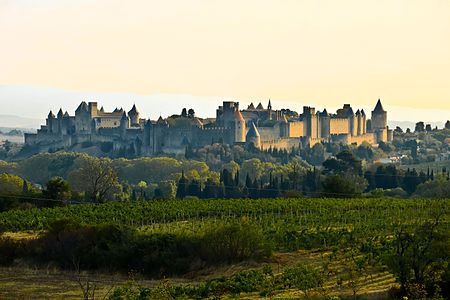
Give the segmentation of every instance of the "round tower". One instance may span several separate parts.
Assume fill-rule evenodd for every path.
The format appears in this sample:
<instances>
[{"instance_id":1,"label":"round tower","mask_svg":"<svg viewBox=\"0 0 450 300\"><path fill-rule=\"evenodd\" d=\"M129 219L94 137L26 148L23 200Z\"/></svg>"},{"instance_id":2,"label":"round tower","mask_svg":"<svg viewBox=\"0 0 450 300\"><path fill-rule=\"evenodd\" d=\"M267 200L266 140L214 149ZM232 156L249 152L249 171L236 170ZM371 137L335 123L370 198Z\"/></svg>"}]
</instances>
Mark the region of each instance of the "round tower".
<instances>
[{"instance_id":1,"label":"round tower","mask_svg":"<svg viewBox=\"0 0 450 300\"><path fill-rule=\"evenodd\" d=\"M259 149L261 148L261 144L260 135L254 123L252 122L248 132L247 131L246 139L246 143L249 145L253 144L254 147Z\"/></svg>"},{"instance_id":2,"label":"round tower","mask_svg":"<svg viewBox=\"0 0 450 300\"><path fill-rule=\"evenodd\" d=\"M285 115L283 114L280 121L280 136L283 137L288 137L289 135L289 123Z\"/></svg>"},{"instance_id":3,"label":"round tower","mask_svg":"<svg viewBox=\"0 0 450 300\"><path fill-rule=\"evenodd\" d=\"M137 126L139 125L139 121L140 117L139 113L135 105L134 104L132 108L128 113L128 115L130 119L131 126Z\"/></svg>"},{"instance_id":4,"label":"round tower","mask_svg":"<svg viewBox=\"0 0 450 300\"><path fill-rule=\"evenodd\" d=\"M246 141L246 127L245 120L239 110L236 110L234 114L234 125L235 139L234 137L235 142L239 142L242 143Z\"/></svg>"},{"instance_id":5,"label":"round tower","mask_svg":"<svg viewBox=\"0 0 450 300\"><path fill-rule=\"evenodd\" d=\"M323 138L329 138L330 136L330 117L326 109L325 109L319 114L320 134L321 134L320 137Z\"/></svg>"},{"instance_id":6,"label":"round tower","mask_svg":"<svg viewBox=\"0 0 450 300\"><path fill-rule=\"evenodd\" d=\"M349 124L349 132L351 136L356 136L357 132L357 124L355 115L352 108L350 107L348 107L348 109L346 113L346 117L348 118Z\"/></svg>"},{"instance_id":7,"label":"round tower","mask_svg":"<svg viewBox=\"0 0 450 300\"><path fill-rule=\"evenodd\" d=\"M125 112L123 112L120 122L120 128L121 134L123 137L126 133L126 131L130 126L130 120L127 116Z\"/></svg>"},{"instance_id":8,"label":"round tower","mask_svg":"<svg viewBox=\"0 0 450 300\"><path fill-rule=\"evenodd\" d=\"M387 128L387 112L384 110L382 105L380 99L378 99L377 103L373 111L372 110L371 123L371 127L372 131L383 129Z\"/></svg>"},{"instance_id":9,"label":"round tower","mask_svg":"<svg viewBox=\"0 0 450 300\"><path fill-rule=\"evenodd\" d=\"M362 118L360 110L358 109L356 113L356 132L358 136L362 135Z\"/></svg>"},{"instance_id":10,"label":"round tower","mask_svg":"<svg viewBox=\"0 0 450 300\"><path fill-rule=\"evenodd\" d=\"M47 125L47 129L49 133L53 132L53 128L54 124L53 124L55 121L55 116L51 110L48 115L46 125Z\"/></svg>"}]
</instances>

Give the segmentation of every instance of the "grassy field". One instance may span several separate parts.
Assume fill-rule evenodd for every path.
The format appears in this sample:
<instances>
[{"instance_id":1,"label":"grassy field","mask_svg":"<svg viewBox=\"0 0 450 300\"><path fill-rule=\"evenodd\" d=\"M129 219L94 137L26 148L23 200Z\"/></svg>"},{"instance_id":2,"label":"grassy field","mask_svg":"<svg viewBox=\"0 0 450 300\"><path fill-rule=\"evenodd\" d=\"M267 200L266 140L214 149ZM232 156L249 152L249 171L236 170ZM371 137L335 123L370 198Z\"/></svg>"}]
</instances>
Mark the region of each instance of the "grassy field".
<instances>
[{"instance_id":1,"label":"grassy field","mask_svg":"<svg viewBox=\"0 0 450 300\"><path fill-rule=\"evenodd\" d=\"M147 235L168 233L180 236L197 236L215 226L237 222L251 223L261 229L265 237L276 245L274 254L263 261L250 261L203 268L175 278L169 278L170 285L193 285L223 276L228 277L246 270L260 269L269 264L275 274L282 274L285 269L301 263L326 270L326 279L322 288L312 291L315 296L335 296L351 298L355 295L367 299L389 298L389 289L398 285L394 277L385 266L378 264L367 264L362 273L348 267L356 257L348 255L352 244L356 244L369 240L389 239L397 228L414 228L440 214L442 223L449 228L450 221L450 200L407 199L270 199L204 200L190 199L186 200L154 201L126 203L108 203L100 205L80 205L48 209L4 212L0 214L0 228L4 228L1 236L17 240L35 239L45 233L51 222L63 218L72 218L86 225L94 225L111 223L121 226L130 226ZM159 280L149 280L138 274L110 274L100 271L93 273L84 272L80 275L73 271L64 271L51 264L36 268L24 261L18 260L10 267L0 268L0 299L79 299L82 295L79 278L96 286L96 299L102 299L113 288L124 285L131 279L142 287L158 287ZM303 298L303 293L295 288L275 292L270 296L277 299L288 299ZM258 299L262 297L257 293L242 293L238 296L243 299ZM356 259L362 254L357 252Z\"/></svg>"},{"instance_id":2,"label":"grassy field","mask_svg":"<svg viewBox=\"0 0 450 300\"><path fill-rule=\"evenodd\" d=\"M131 281L141 286L148 287L156 287L161 281L147 280L137 275L94 273L83 272L79 274L75 272L63 271L51 266L44 269L31 269L26 267L17 266L8 268L0 268L0 299L82 299L84 290L80 287L80 282L85 288L88 281L95 290L95 299L103 299L110 295L114 288L125 285ZM355 293L362 299L374 299L387 298L389 289L397 285L394 276L382 268L370 270L370 273L359 276L354 279L357 285L345 280L341 282L338 277L346 272L342 259L337 259L330 267L340 271L329 276L322 290L314 292L319 297L327 296L352 297ZM320 266L331 253L317 250L311 251L300 250L295 252L285 253L277 253L269 260L263 263L247 262L211 269L206 269L201 272L187 275L181 278L167 278L170 285L194 285L203 281L224 276L231 276L241 271L259 269L267 265L271 265L275 273L280 273L287 267L301 263ZM303 293L295 289L288 289L281 292L277 292L271 297L275 299L294 299L303 297ZM256 293L240 293L240 299L261 299L260 294Z\"/></svg>"}]
</instances>

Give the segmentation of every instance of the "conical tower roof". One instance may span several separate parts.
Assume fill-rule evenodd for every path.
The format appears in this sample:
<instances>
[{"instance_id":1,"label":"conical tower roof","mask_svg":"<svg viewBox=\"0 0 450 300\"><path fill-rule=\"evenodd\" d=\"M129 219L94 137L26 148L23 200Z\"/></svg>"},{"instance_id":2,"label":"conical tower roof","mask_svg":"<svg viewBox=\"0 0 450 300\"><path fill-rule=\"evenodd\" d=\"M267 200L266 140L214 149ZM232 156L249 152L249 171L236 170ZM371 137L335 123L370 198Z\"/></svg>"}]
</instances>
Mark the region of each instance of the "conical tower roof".
<instances>
[{"instance_id":1,"label":"conical tower roof","mask_svg":"<svg viewBox=\"0 0 450 300\"><path fill-rule=\"evenodd\" d=\"M251 102L247 109L252 110L256 109L255 108L253 102Z\"/></svg>"},{"instance_id":2,"label":"conical tower roof","mask_svg":"<svg viewBox=\"0 0 450 300\"><path fill-rule=\"evenodd\" d=\"M125 112L123 112L121 119L124 120L128 119L128 118Z\"/></svg>"},{"instance_id":3,"label":"conical tower roof","mask_svg":"<svg viewBox=\"0 0 450 300\"><path fill-rule=\"evenodd\" d=\"M160 116L157 121L156 123L160 125L167 125L167 121L166 121L161 117L163 116Z\"/></svg>"},{"instance_id":4,"label":"conical tower roof","mask_svg":"<svg viewBox=\"0 0 450 300\"><path fill-rule=\"evenodd\" d=\"M134 103L132 108L128 113L128 115L136 115L140 112L138 112L136 107Z\"/></svg>"},{"instance_id":5,"label":"conical tower roof","mask_svg":"<svg viewBox=\"0 0 450 300\"><path fill-rule=\"evenodd\" d=\"M346 113L347 116L354 116L354 113L352 108L350 106Z\"/></svg>"},{"instance_id":6,"label":"conical tower roof","mask_svg":"<svg viewBox=\"0 0 450 300\"><path fill-rule=\"evenodd\" d=\"M83 101L76 110L76 113L83 111L87 111L86 112L88 111L88 106L85 101Z\"/></svg>"},{"instance_id":7,"label":"conical tower roof","mask_svg":"<svg viewBox=\"0 0 450 300\"><path fill-rule=\"evenodd\" d=\"M254 123L253 121L246 136L247 139L256 137L260 137L260 136L259 132Z\"/></svg>"},{"instance_id":8,"label":"conical tower roof","mask_svg":"<svg viewBox=\"0 0 450 300\"><path fill-rule=\"evenodd\" d=\"M49 119L54 118L55 118L55 116L51 110L48 115L48 117Z\"/></svg>"},{"instance_id":9,"label":"conical tower roof","mask_svg":"<svg viewBox=\"0 0 450 300\"><path fill-rule=\"evenodd\" d=\"M361 111L361 115L364 116L365 116L365 113L363 108Z\"/></svg>"},{"instance_id":10,"label":"conical tower roof","mask_svg":"<svg viewBox=\"0 0 450 300\"><path fill-rule=\"evenodd\" d=\"M328 113L326 109L324 109L320 115L326 117L328 116Z\"/></svg>"},{"instance_id":11,"label":"conical tower roof","mask_svg":"<svg viewBox=\"0 0 450 300\"><path fill-rule=\"evenodd\" d=\"M262 106L261 101L256 108L256 109L260 110L264 109L263 104Z\"/></svg>"},{"instance_id":12,"label":"conical tower roof","mask_svg":"<svg viewBox=\"0 0 450 300\"><path fill-rule=\"evenodd\" d=\"M374 109L374 112L384 112L383 106L382 105L380 99L378 99L377 103Z\"/></svg>"},{"instance_id":13,"label":"conical tower roof","mask_svg":"<svg viewBox=\"0 0 450 300\"><path fill-rule=\"evenodd\" d=\"M61 107L60 110L59 110L57 115L58 117L59 118L63 116L63 112Z\"/></svg>"},{"instance_id":14,"label":"conical tower roof","mask_svg":"<svg viewBox=\"0 0 450 300\"><path fill-rule=\"evenodd\" d=\"M359 116L361 114L359 108L356 112L356 115Z\"/></svg>"}]
</instances>

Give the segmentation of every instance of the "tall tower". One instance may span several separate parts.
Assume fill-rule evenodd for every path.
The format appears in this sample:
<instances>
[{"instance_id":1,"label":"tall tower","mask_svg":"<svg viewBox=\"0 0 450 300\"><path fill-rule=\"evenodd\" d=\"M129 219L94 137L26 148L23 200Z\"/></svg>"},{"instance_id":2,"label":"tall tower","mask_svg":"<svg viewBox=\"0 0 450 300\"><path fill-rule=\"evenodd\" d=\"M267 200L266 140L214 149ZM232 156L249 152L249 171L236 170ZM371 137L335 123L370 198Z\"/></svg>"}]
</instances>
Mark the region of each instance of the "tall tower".
<instances>
[{"instance_id":1,"label":"tall tower","mask_svg":"<svg viewBox=\"0 0 450 300\"><path fill-rule=\"evenodd\" d=\"M135 105L134 104L132 108L128 113L129 118L130 116L130 120L131 126L137 126L139 125L139 121L140 117L139 113Z\"/></svg>"},{"instance_id":2,"label":"tall tower","mask_svg":"<svg viewBox=\"0 0 450 300\"><path fill-rule=\"evenodd\" d=\"M248 132L246 136L246 143L250 145L251 144L253 144L253 146L259 149L261 148L261 142L260 135L254 123L252 122Z\"/></svg>"},{"instance_id":3,"label":"tall tower","mask_svg":"<svg viewBox=\"0 0 450 300\"><path fill-rule=\"evenodd\" d=\"M330 136L330 117L326 109L324 109L319 115L320 134L320 137L323 138L329 138Z\"/></svg>"},{"instance_id":4,"label":"tall tower","mask_svg":"<svg viewBox=\"0 0 450 300\"><path fill-rule=\"evenodd\" d=\"M366 115L364 111L364 109L362 109L361 112L361 130L362 134L366 134L367 130L366 125L367 124Z\"/></svg>"},{"instance_id":5,"label":"tall tower","mask_svg":"<svg viewBox=\"0 0 450 300\"><path fill-rule=\"evenodd\" d=\"M46 123L48 132L50 133L54 132L53 131L54 124L56 120L55 121L55 116L52 111L50 111L47 117Z\"/></svg>"},{"instance_id":6,"label":"tall tower","mask_svg":"<svg viewBox=\"0 0 450 300\"><path fill-rule=\"evenodd\" d=\"M125 112L123 112L120 122L120 129L122 138L124 138L126 134L126 130L130 127L130 121Z\"/></svg>"},{"instance_id":7,"label":"tall tower","mask_svg":"<svg viewBox=\"0 0 450 300\"><path fill-rule=\"evenodd\" d=\"M380 99L378 99L377 103L373 111L372 110L371 123L371 127L372 131L378 130L381 129L386 129L387 127L387 112L384 110L382 105Z\"/></svg>"},{"instance_id":8,"label":"tall tower","mask_svg":"<svg viewBox=\"0 0 450 300\"><path fill-rule=\"evenodd\" d=\"M246 127L245 120L242 115L241 112L237 109L234 113L235 121L234 119L234 123L235 139L234 137L235 142L245 142L246 138Z\"/></svg>"},{"instance_id":9,"label":"tall tower","mask_svg":"<svg viewBox=\"0 0 450 300\"><path fill-rule=\"evenodd\" d=\"M90 133L91 121L91 117L87 103L83 101L76 110L75 113L75 129L76 133Z\"/></svg>"},{"instance_id":10,"label":"tall tower","mask_svg":"<svg viewBox=\"0 0 450 300\"><path fill-rule=\"evenodd\" d=\"M363 126L362 125L362 118L360 110L358 109L355 115L356 115L356 132L358 136L362 135Z\"/></svg>"}]
</instances>

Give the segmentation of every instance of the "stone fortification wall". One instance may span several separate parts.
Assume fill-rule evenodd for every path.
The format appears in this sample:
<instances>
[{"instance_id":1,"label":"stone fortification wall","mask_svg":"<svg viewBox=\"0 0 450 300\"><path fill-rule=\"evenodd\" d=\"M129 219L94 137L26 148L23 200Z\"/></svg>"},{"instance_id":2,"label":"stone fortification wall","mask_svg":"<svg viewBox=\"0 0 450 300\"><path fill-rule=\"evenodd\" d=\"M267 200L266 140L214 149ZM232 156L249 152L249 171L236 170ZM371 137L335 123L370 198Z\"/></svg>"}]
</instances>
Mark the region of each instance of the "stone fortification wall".
<instances>
[{"instance_id":1,"label":"stone fortification wall","mask_svg":"<svg viewBox=\"0 0 450 300\"><path fill-rule=\"evenodd\" d=\"M330 121L330 135L348 134L350 131L348 118L331 118Z\"/></svg>"},{"instance_id":2,"label":"stone fortification wall","mask_svg":"<svg viewBox=\"0 0 450 300\"><path fill-rule=\"evenodd\" d=\"M121 117L114 116L108 117L110 116L106 117L97 118L97 128L116 128L120 126L120 121Z\"/></svg>"},{"instance_id":3,"label":"stone fortification wall","mask_svg":"<svg viewBox=\"0 0 450 300\"><path fill-rule=\"evenodd\" d=\"M302 121L294 121L288 123L289 132L288 133L288 137L293 138L298 138L304 136L304 122Z\"/></svg>"},{"instance_id":4,"label":"stone fortification wall","mask_svg":"<svg viewBox=\"0 0 450 300\"><path fill-rule=\"evenodd\" d=\"M274 126L270 127L258 127L258 133L259 131L261 141L267 141L280 139L280 128L279 124L275 124Z\"/></svg>"},{"instance_id":5,"label":"stone fortification wall","mask_svg":"<svg viewBox=\"0 0 450 300\"><path fill-rule=\"evenodd\" d=\"M376 142L374 134L370 133L368 133L358 136L349 136L348 139L348 143L353 144L361 145L363 142L366 142L372 145L376 144Z\"/></svg>"},{"instance_id":6,"label":"stone fortification wall","mask_svg":"<svg viewBox=\"0 0 450 300\"><path fill-rule=\"evenodd\" d=\"M205 127L199 131L198 138L198 143L203 146L206 145L210 144L213 142L217 143L218 142L222 142L227 143L231 145L234 141L234 133L233 128L227 127Z\"/></svg>"}]
</instances>

